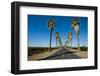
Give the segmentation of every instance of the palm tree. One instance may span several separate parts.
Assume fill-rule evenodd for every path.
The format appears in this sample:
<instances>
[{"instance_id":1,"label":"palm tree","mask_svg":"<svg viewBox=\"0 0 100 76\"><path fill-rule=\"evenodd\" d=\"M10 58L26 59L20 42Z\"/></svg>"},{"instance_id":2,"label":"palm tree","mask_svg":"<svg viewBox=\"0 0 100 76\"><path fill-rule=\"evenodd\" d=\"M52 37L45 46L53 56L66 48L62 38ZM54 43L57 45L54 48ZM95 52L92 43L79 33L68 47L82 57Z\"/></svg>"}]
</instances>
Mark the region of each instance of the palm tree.
<instances>
[{"instance_id":1,"label":"palm tree","mask_svg":"<svg viewBox=\"0 0 100 76\"><path fill-rule=\"evenodd\" d=\"M49 50L51 53L51 46L52 36L52 32L54 28L55 24L54 20L52 19L51 18L48 22L48 27L50 30L50 39Z\"/></svg>"},{"instance_id":2,"label":"palm tree","mask_svg":"<svg viewBox=\"0 0 100 76\"><path fill-rule=\"evenodd\" d=\"M58 41L60 45L60 47L63 47L62 43L61 38L62 37L58 36Z\"/></svg>"},{"instance_id":3,"label":"palm tree","mask_svg":"<svg viewBox=\"0 0 100 76\"><path fill-rule=\"evenodd\" d=\"M72 20L72 26L73 30L76 32L76 36L78 41L77 47L78 45L78 52L80 50L79 39L80 26L79 19L75 18Z\"/></svg>"},{"instance_id":4,"label":"palm tree","mask_svg":"<svg viewBox=\"0 0 100 76\"><path fill-rule=\"evenodd\" d=\"M57 32L55 33L56 39L56 49L57 47L57 40L59 36L59 33Z\"/></svg>"}]
</instances>

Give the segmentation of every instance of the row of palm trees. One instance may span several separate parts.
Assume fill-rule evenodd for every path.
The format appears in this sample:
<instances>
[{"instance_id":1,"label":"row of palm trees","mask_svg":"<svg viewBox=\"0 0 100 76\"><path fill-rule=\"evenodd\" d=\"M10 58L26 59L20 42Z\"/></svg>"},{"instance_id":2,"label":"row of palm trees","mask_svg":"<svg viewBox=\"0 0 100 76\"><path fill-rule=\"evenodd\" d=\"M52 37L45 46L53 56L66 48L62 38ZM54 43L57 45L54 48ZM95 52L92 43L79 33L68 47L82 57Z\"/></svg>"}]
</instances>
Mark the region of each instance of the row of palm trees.
<instances>
[{"instance_id":1,"label":"row of palm trees","mask_svg":"<svg viewBox=\"0 0 100 76\"><path fill-rule=\"evenodd\" d=\"M80 48L79 43L79 36L80 28L79 24L80 26L79 19L77 18L73 18L72 23L72 27L76 34L76 35L78 42L77 47L78 45L78 50L80 50L80 49L79 46ZM50 39L49 50L51 53L51 48L52 34L53 30L55 26L55 22L53 18L52 17L49 21L48 19L48 27L50 31ZM57 41L60 45L61 48L62 46L62 44L61 39L58 32L55 33L56 37L56 48L57 46ZM68 41L65 42L65 44L70 42L72 47L72 32L69 32L68 35Z\"/></svg>"},{"instance_id":2,"label":"row of palm trees","mask_svg":"<svg viewBox=\"0 0 100 76\"><path fill-rule=\"evenodd\" d=\"M77 18L73 18L72 23L72 29L74 30L78 41L77 45L78 47L78 52L80 49L79 38L80 26L79 19ZM66 42L65 41L65 45L69 46L67 45L69 44L72 49L72 32L69 32L68 34L68 38Z\"/></svg>"}]
</instances>

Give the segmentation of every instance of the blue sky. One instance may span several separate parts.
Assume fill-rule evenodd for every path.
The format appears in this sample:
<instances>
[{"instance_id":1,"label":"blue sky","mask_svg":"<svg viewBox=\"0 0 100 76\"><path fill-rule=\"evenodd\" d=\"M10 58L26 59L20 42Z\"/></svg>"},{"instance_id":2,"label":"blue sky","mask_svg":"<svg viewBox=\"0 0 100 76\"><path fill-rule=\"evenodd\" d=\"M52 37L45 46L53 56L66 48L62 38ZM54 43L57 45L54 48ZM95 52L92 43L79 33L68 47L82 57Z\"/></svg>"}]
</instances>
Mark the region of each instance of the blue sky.
<instances>
[{"instance_id":1,"label":"blue sky","mask_svg":"<svg viewBox=\"0 0 100 76\"><path fill-rule=\"evenodd\" d=\"M65 44L66 39L67 41L68 32L72 32L72 37L73 35L72 42L72 46L77 46L77 39L74 31L71 27L71 22L74 16L55 16L39 15L28 15L28 46L31 47L47 47L49 46L50 36L50 31L47 26L48 26L47 23L48 20L52 17L54 19L55 23L55 27L53 31L52 38L52 47L55 47L56 45L56 43L55 32L59 32L59 34L61 38L62 43ZM77 17L80 18L80 36L79 34L80 42L80 46L84 46L83 45L87 46L88 42L88 18L86 17Z\"/></svg>"}]
</instances>

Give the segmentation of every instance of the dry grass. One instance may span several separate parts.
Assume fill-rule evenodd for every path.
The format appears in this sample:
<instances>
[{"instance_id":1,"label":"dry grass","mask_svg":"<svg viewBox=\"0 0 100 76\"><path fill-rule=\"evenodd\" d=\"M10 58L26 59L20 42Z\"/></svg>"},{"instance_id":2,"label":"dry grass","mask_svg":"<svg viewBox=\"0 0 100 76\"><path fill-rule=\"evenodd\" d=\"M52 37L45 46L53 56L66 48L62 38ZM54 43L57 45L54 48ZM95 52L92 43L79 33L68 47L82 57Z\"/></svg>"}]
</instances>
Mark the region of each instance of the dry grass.
<instances>
[{"instance_id":1,"label":"dry grass","mask_svg":"<svg viewBox=\"0 0 100 76\"><path fill-rule=\"evenodd\" d=\"M49 48L47 47L28 47L28 56L30 56L34 54L37 54L47 52L49 51ZM55 48L51 48L51 50L54 50L58 48L53 47Z\"/></svg>"}]
</instances>

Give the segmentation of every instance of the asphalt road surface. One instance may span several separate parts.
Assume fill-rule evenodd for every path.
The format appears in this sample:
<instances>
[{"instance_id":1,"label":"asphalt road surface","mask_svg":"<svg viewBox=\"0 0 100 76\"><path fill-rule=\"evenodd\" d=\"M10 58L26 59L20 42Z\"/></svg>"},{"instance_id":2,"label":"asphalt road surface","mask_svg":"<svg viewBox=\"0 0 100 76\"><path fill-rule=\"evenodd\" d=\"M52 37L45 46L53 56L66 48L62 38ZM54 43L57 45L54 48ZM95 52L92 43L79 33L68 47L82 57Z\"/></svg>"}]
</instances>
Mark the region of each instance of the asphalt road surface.
<instances>
[{"instance_id":1,"label":"asphalt road surface","mask_svg":"<svg viewBox=\"0 0 100 76\"><path fill-rule=\"evenodd\" d=\"M50 60L63 59L80 59L80 57L74 54L76 52L72 52L67 49L63 48L59 50L59 51L47 58L41 59L44 60Z\"/></svg>"}]
</instances>

